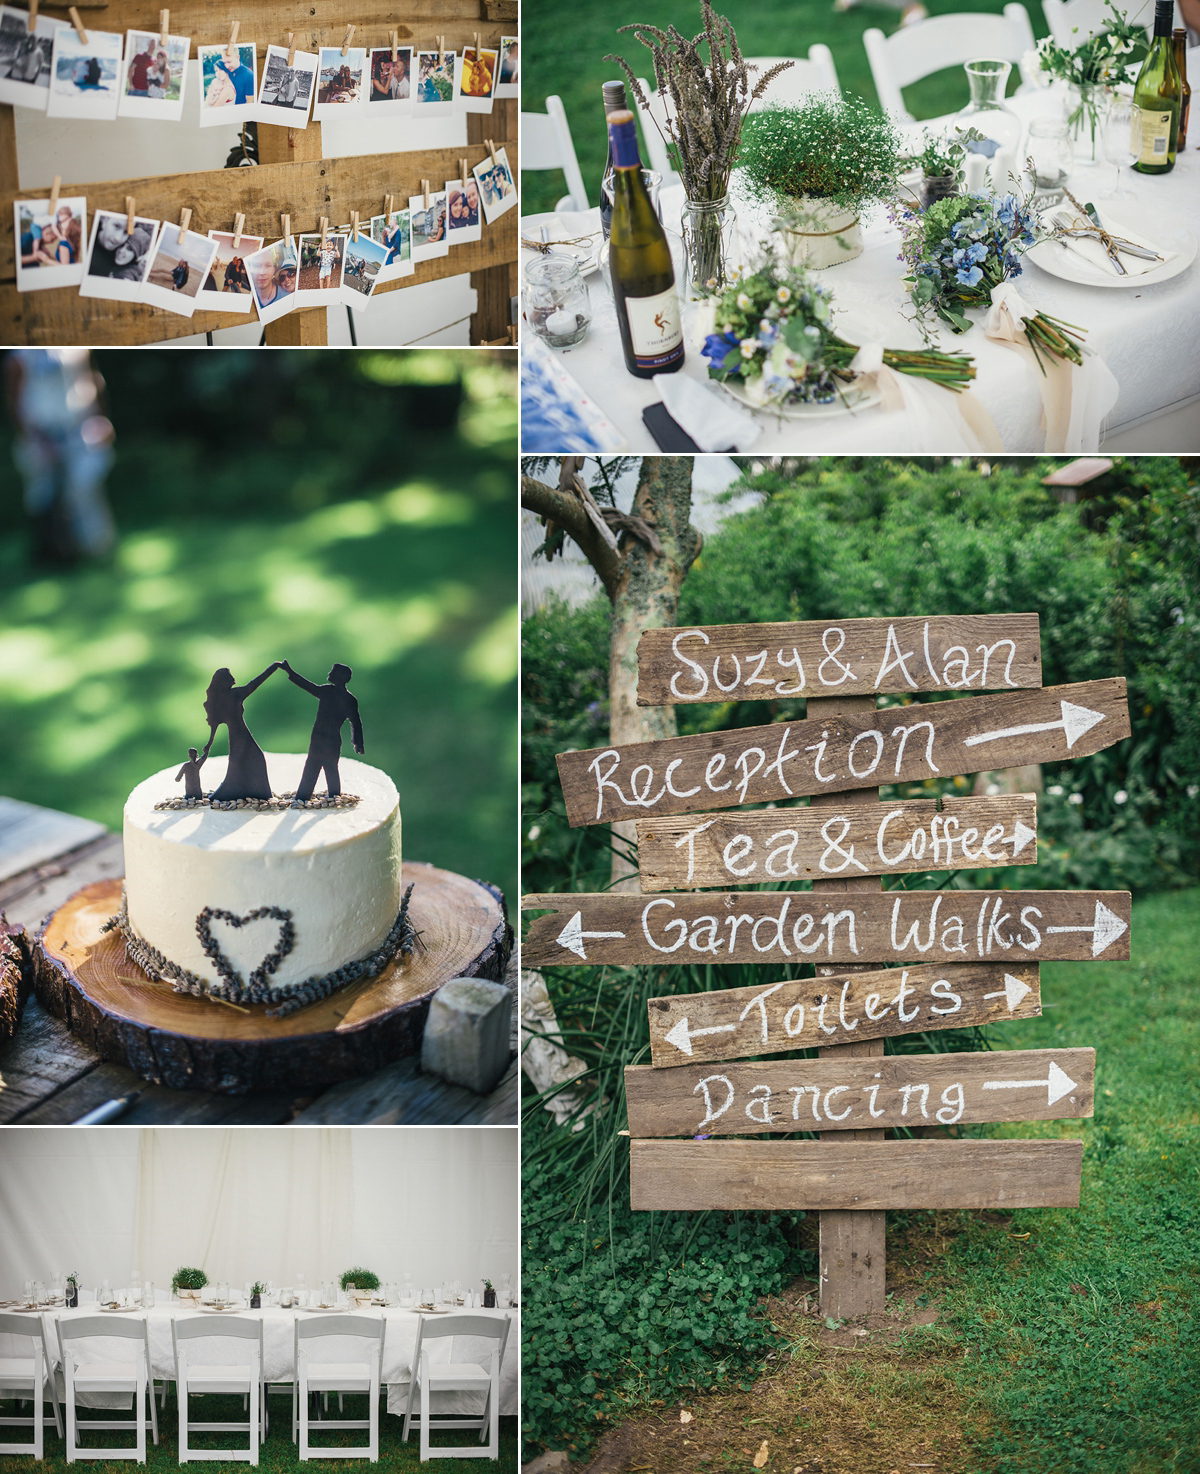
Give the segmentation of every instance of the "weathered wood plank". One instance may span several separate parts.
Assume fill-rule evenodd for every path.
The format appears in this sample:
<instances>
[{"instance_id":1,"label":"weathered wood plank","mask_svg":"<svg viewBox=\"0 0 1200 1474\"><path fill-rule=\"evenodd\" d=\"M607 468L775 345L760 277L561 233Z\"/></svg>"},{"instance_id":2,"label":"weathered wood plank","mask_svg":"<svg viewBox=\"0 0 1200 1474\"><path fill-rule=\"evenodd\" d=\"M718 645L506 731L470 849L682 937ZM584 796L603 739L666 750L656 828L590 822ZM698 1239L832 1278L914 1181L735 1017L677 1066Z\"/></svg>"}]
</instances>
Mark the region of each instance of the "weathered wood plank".
<instances>
[{"instance_id":1,"label":"weathered wood plank","mask_svg":"<svg viewBox=\"0 0 1200 1474\"><path fill-rule=\"evenodd\" d=\"M883 806L848 803L743 812L731 815L678 815L636 820L639 874L644 891L736 886L801 879L818 880L946 869L992 868L1019 863L1036 864L1036 797L1030 794L976 797L933 799L905 800Z\"/></svg>"},{"instance_id":2,"label":"weathered wood plank","mask_svg":"<svg viewBox=\"0 0 1200 1474\"><path fill-rule=\"evenodd\" d=\"M554 908L554 913L531 921L523 951L524 966L658 964L673 953L688 961L776 963L789 962L849 963L934 960L938 962L1129 959L1130 894L1112 891L916 891L832 897L803 892L681 893L666 895L557 893L528 895L522 903L526 909Z\"/></svg>"},{"instance_id":3,"label":"weathered wood plank","mask_svg":"<svg viewBox=\"0 0 1200 1474\"><path fill-rule=\"evenodd\" d=\"M788 1141L776 1142L713 1140L702 1142L639 1140L631 1141L631 1206L639 1211L894 1209L1013 1209L1021 1207L1078 1207L1083 1141L1073 1140L928 1140L871 1142Z\"/></svg>"},{"instance_id":4,"label":"weathered wood plank","mask_svg":"<svg viewBox=\"0 0 1200 1474\"><path fill-rule=\"evenodd\" d=\"M94 841L106 833L104 825L81 817L6 797L0 797L0 880L5 880Z\"/></svg>"},{"instance_id":5,"label":"weathered wood plank","mask_svg":"<svg viewBox=\"0 0 1200 1474\"><path fill-rule=\"evenodd\" d=\"M629 1066L624 1071L630 1133L633 1138L708 1135L747 1135L765 1132L826 1132L986 1122L1083 1118L1093 1115L1095 1051L1087 1048L846 1058L839 1049L839 1058L689 1065L664 1070L645 1065Z\"/></svg>"},{"instance_id":6,"label":"weathered wood plank","mask_svg":"<svg viewBox=\"0 0 1200 1474\"><path fill-rule=\"evenodd\" d=\"M556 759L570 824L579 826L641 817L648 809L665 815L778 801L800 795L860 788L869 783L915 781L1037 762L1058 762L1096 752L1130 735L1125 679L1116 678L1036 690L925 703L864 713L695 734L662 740L559 754Z\"/></svg>"},{"instance_id":7,"label":"weathered wood plank","mask_svg":"<svg viewBox=\"0 0 1200 1474\"><path fill-rule=\"evenodd\" d=\"M260 63L267 43L282 44L288 31L295 32L297 49L315 50L317 45L341 44L347 23L356 23L354 45L381 46L388 42L391 29L398 29L401 38L415 37L418 45L436 46L436 33L445 32L447 50L472 42L473 28L492 36L482 0L424 0L402 11L402 24L394 7L377 0L327 0L319 7L308 0L190 0L171 6L171 33L192 36L194 46L227 40L232 20L239 20L245 40L257 43ZM154 0L92 0L92 4L78 7L104 11L89 20L98 30L123 31L130 28L158 31L159 11ZM67 6L51 3L40 7L65 23Z\"/></svg>"},{"instance_id":8,"label":"weathered wood plank","mask_svg":"<svg viewBox=\"0 0 1200 1474\"><path fill-rule=\"evenodd\" d=\"M20 1116L20 1125L71 1124L106 1102L139 1091L140 1096L118 1122L122 1125L189 1124L283 1124L292 1120L294 1095L289 1093L261 1093L240 1098L197 1092L177 1091L147 1083L120 1065L103 1062Z\"/></svg>"},{"instance_id":9,"label":"weathered wood plank","mask_svg":"<svg viewBox=\"0 0 1200 1474\"><path fill-rule=\"evenodd\" d=\"M296 1117L296 1125L367 1124L371 1125L420 1124L494 1124L516 1126L519 1110L519 1073L515 1060L493 1092L484 1097L421 1072L417 1058L400 1061L363 1079L332 1088Z\"/></svg>"},{"instance_id":10,"label":"weathered wood plank","mask_svg":"<svg viewBox=\"0 0 1200 1474\"><path fill-rule=\"evenodd\" d=\"M874 693L1041 687L1039 616L1035 613L989 615L882 618L648 629L638 640L638 705L656 705Z\"/></svg>"},{"instance_id":11,"label":"weathered wood plank","mask_svg":"<svg viewBox=\"0 0 1200 1474\"><path fill-rule=\"evenodd\" d=\"M1041 1015L1039 964L1016 962L1009 965L986 963L860 971L701 993L670 995L651 999L648 1004L652 1065L660 1066L748 1057L814 1047L835 1047L871 1039L1035 1017Z\"/></svg>"},{"instance_id":12,"label":"weathered wood plank","mask_svg":"<svg viewBox=\"0 0 1200 1474\"><path fill-rule=\"evenodd\" d=\"M0 1126L22 1119L31 1111L74 1082L84 1077L100 1063L99 1055L72 1036L65 1025L45 1012L34 995L26 1000L15 1039L0 1047Z\"/></svg>"}]
</instances>

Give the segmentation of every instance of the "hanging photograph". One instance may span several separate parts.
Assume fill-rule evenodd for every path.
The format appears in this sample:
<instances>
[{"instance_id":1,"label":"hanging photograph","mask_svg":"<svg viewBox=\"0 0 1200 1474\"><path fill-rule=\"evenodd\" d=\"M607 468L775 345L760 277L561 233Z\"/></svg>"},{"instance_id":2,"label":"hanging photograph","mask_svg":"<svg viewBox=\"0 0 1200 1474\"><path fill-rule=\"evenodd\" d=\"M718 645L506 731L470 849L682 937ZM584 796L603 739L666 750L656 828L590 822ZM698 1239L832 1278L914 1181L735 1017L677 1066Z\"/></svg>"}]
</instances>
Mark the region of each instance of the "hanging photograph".
<instances>
[{"instance_id":1,"label":"hanging photograph","mask_svg":"<svg viewBox=\"0 0 1200 1474\"><path fill-rule=\"evenodd\" d=\"M414 116L421 117L449 116L455 112L455 52L417 51L415 59Z\"/></svg>"},{"instance_id":2,"label":"hanging photograph","mask_svg":"<svg viewBox=\"0 0 1200 1474\"><path fill-rule=\"evenodd\" d=\"M448 233L449 245L454 246L480 240L482 231L479 188L473 176L464 180L454 180L446 182Z\"/></svg>"},{"instance_id":3,"label":"hanging photograph","mask_svg":"<svg viewBox=\"0 0 1200 1474\"><path fill-rule=\"evenodd\" d=\"M109 120L116 117L120 99L122 62L124 39L122 34L88 30L86 44L71 26L59 25L53 40L50 92L47 111L49 116Z\"/></svg>"},{"instance_id":4,"label":"hanging photograph","mask_svg":"<svg viewBox=\"0 0 1200 1474\"><path fill-rule=\"evenodd\" d=\"M414 274L411 245L411 211L399 210L389 214L372 217L370 224L371 239L383 246L387 254L378 278L379 283Z\"/></svg>"},{"instance_id":5,"label":"hanging photograph","mask_svg":"<svg viewBox=\"0 0 1200 1474\"><path fill-rule=\"evenodd\" d=\"M396 47L394 55L391 47L370 50L370 83L367 95L369 109L373 116L409 116L412 111L412 74L413 52L412 47Z\"/></svg>"},{"instance_id":6,"label":"hanging photograph","mask_svg":"<svg viewBox=\"0 0 1200 1474\"><path fill-rule=\"evenodd\" d=\"M490 114L492 110L497 68L498 51L481 48L467 47L456 59L456 92L460 109L468 113Z\"/></svg>"},{"instance_id":7,"label":"hanging photograph","mask_svg":"<svg viewBox=\"0 0 1200 1474\"><path fill-rule=\"evenodd\" d=\"M307 126L313 94L318 62L317 54L296 51L289 62L288 48L268 44L263 68L256 114L258 121L301 129Z\"/></svg>"},{"instance_id":8,"label":"hanging photograph","mask_svg":"<svg viewBox=\"0 0 1200 1474\"><path fill-rule=\"evenodd\" d=\"M514 206L517 201L517 193L511 169L504 148L497 148L494 158L490 156L472 170L479 184L485 220L490 224Z\"/></svg>"},{"instance_id":9,"label":"hanging photograph","mask_svg":"<svg viewBox=\"0 0 1200 1474\"><path fill-rule=\"evenodd\" d=\"M216 253L216 243L206 235L194 230L182 235L178 224L165 223L160 231L141 301L186 316L192 316L196 308L198 294L207 277Z\"/></svg>"},{"instance_id":10,"label":"hanging photograph","mask_svg":"<svg viewBox=\"0 0 1200 1474\"><path fill-rule=\"evenodd\" d=\"M350 116L364 105L367 80L367 51L361 47L349 47L344 55L340 47L320 47L314 121Z\"/></svg>"},{"instance_id":11,"label":"hanging photograph","mask_svg":"<svg viewBox=\"0 0 1200 1474\"><path fill-rule=\"evenodd\" d=\"M345 259L341 290L342 300L351 307L360 307L369 298L378 282L380 272L387 257L387 251L382 245L372 240L365 230L361 228L356 242L348 234L345 238Z\"/></svg>"},{"instance_id":12,"label":"hanging photograph","mask_svg":"<svg viewBox=\"0 0 1200 1474\"><path fill-rule=\"evenodd\" d=\"M87 261L79 291L81 296L130 301L138 301L148 272L160 221L135 216L132 231L128 229L128 219L124 213L99 210L94 216Z\"/></svg>"},{"instance_id":13,"label":"hanging photograph","mask_svg":"<svg viewBox=\"0 0 1200 1474\"><path fill-rule=\"evenodd\" d=\"M412 259L414 263L447 255L449 248L447 225L447 198L444 190L429 193L427 205L423 194L410 197Z\"/></svg>"},{"instance_id":14,"label":"hanging photograph","mask_svg":"<svg viewBox=\"0 0 1200 1474\"><path fill-rule=\"evenodd\" d=\"M183 94L191 43L190 37L169 35L165 47L159 33L129 30L126 41L123 87L118 115L151 118L163 121L177 121L182 117Z\"/></svg>"},{"instance_id":15,"label":"hanging photograph","mask_svg":"<svg viewBox=\"0 0 1200 1474\"><path fill-rule=\"evenodd\" d=\"M514 99L519 97L519 41L517 36L502 36L499 57L499 72L493 96L499 99Z\"/></svg>"},{"instance_id":16,"label":"hanging photograph","mask_svg":"<svg viewBox=\"0 0 1200 1474\"><path fill-rule=\"evenodd\" d=\"M58 23L40 15L31 31L27 11L0 6L0 102L46 111L48 100L54 32L58 29Z\"/></svg>"},{"instance_id":17,"label":"hanging photograph","mask_svg":"<svg viewBox=\"0 0 1200 1474\"><path fill-rule=\"evenodd\" d=\"M217 249L197 299L197 310L249 313L253 305L247 261L249 257L262 248L264 237L243 234L238 238L231 232L209 231L209 238L215 242Z\"/></svg>"},{"instance_id":18,"label":"hanging photograph","mask_svg":"<svg viewBox=\"0 0 1200 1474\"><path fill-rule=\"evenodd\" d=\"M314 307L339 300L347 236L329 230L323 241L320 232L299 235L296 239L299 258L298 282L295 305L299 307Z\"/></svg>"},{"instance_id":19,"label":"hanging photograph","mask_svg":"<svg viewBox=\"0 0 1200 1474\"><path fill-rule=\"evenodd\" d=\"M201 128L253 120L257 111L256 96L257 85L255 44L240 42L232 50L226 45L206 45L197 47L202 91L200 113Z\"/></svg>"},{"instance_id":20,"label":"hanging photograph","mask_svg":"<svg viewBox=\"0 0 1200 1474\"><path fill-rule=\"evenodd\" d=\"M20 292L79 285L83 275L84 243L86 232L86 197L60 197L52 213L49 200L15 200L14 205L16 288Z\"/></svg>"},{"instance_id":21,"label":"hanging photograph","mask_svg":"<svg viewBox=\"0 0 1200 1474\"><path fill-rule=\"evenodd\" d=\"M298 269L295 249L283 239L261 249L246 260L253 299L259 319L265 324L289 312L295 305Z\"/></svg>"}]
</instances>

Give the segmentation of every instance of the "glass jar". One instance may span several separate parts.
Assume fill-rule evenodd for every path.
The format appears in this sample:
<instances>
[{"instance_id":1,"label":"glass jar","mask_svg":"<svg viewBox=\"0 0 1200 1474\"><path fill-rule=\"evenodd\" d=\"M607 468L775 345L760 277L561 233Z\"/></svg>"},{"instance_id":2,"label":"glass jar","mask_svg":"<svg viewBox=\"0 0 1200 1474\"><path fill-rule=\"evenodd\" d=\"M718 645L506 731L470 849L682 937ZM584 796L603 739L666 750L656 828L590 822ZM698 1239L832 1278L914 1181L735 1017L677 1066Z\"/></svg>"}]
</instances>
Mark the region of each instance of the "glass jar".
<instances>
[{"instance_id":1,"label":"glass jar","mask_svg":"<svg viewBox=\"0 0 1200 1474\"><path fill-rule=\"evenodd\" d=\"M988 161L988 173L992 190L1009 193L1014 189L1013 175L1019 172L1021 165L1020 147L1023 131L1022 123L1005 101L1006 85L1011 72L1011 63L997 59L981 58L963 64L971 94L970 102L957 114L956 127L964 130L973 128L983 135L981 141L969 143L966 164L968 187L972 185L975 172L970 166L972 155L983 155Z\"/></svg>"},{"instance_id":2,"label":"glass jar","mask_svg":"<svg viewBox=\"0 0 1200 1474\"><path fill-rule=\"evenodd\" d=\"M1073 159L1073 142L1066 120L1038 119L1030 123L1026 153L1033 167L1034 179L1034 199L1038 209L1049 207L1062 201Z\"/></svg>"},{"instance_id":3,"label":"glass jar","mask_svg":"<svg viewBox=\"0 0 1200 1474\"><path fill-rule=\"evenodd\" d=\"M740 273L743 263L737 216L726 195L716 200L689 200L685 202L682 215L682 234L686 279L677 283L681 298L694 300L723 291Z\"/></svg>"},{"instance_id":4,"label":"glass jar","mask_svg":"<svg viewBox=\"0 0 1200 1474\"><path fill-rule=\"evenodd\" d=\"M567 348L579 343L586 335L592 316L589 291L576 261L569 257L546 255L534 259L525 267L525 316L533 331L552 348Z\"/></svg>"},{"instance_id":5,"label":"glass jar","mask_svg":"<svg viewBox=\"0 0 1200 1474\"><path fill-rule=\"evenodd\" d=\"M1107 95L1103 86L1071 83L1066 87L1064 99L1064 118L1073 145L1074 161L1077 166L1088 167L1103 162L1103 121L1107 106Z\"/></svg>"}]
</instances>

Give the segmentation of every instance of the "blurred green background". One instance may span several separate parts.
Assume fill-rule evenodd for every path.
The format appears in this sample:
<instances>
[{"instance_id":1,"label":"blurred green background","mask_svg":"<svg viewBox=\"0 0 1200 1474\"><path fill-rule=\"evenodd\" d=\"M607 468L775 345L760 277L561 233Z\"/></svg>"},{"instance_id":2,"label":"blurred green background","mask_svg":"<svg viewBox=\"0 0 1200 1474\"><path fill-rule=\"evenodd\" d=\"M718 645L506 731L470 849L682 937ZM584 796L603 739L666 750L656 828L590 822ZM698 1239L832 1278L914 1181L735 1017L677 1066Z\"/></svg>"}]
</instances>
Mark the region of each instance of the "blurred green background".
<instances>
[{"instance_id":1,"label":"blurred green background","mask_svg":"<svg viewBox=\"0 0 1200 1474\"><path fill-rule=\"evenodd\" d=\"M318 680L336 659L351 664L364 726L367 761L390 773L401 794L405 855L502 885L511 906L516 893L517 775L517 565L515 356L466 351L205 353L142 350L93 352L92 363L105 378L117 457L107 485L118 526L118 544L109 560L62 571L34 567L7 417L0 434L0 794L92 817L119 830L125 796L146 775L180 761L208 735L201 703L213 670L225 664L243 681L279 657ZM312 699L276 675L246 704L250 728L265 751L305 752L315 710Z\"/></svg>"},{"instance_id":2,"label":"blurred green background","mask_svg":"<svg viewBox=\"0 0 1200 1474\"><path fill-rule=\"evenodd\" d=\"M545 112L545 97L556 93L564 103L584 181L592 202L596 204L608 147L600 89L604 81L622 76L619 67L602 59L607 55L622 55L638 75L654 85L650 54L631 34L617 35L618 27L643 21L664 29L672 25L689 38L702 30L699 0L577 0L567 7L558 0L525 0L522 111ZM900 6L865 3L836 13L831 0L714 0L715 9L733 23L742 53L748 57L806 57L810 46L821 41L830 47L842 90L879 103L861 37L866 28L877 27L890 35L900 26ZM915 118L930 118L964 107L970 96L961 66L937 72L905 90L905 102ZM552 209L567 189L560 171L538 171L522 176L522 209L525 215ZM1002 11L1006 0L923 0L930 15ZM1032 0L1026 5L1036 37L1048 33L1040 3ZM1009 84L1010 94L1019 83L1015 66Z\"/></svg>"}]
</instances>

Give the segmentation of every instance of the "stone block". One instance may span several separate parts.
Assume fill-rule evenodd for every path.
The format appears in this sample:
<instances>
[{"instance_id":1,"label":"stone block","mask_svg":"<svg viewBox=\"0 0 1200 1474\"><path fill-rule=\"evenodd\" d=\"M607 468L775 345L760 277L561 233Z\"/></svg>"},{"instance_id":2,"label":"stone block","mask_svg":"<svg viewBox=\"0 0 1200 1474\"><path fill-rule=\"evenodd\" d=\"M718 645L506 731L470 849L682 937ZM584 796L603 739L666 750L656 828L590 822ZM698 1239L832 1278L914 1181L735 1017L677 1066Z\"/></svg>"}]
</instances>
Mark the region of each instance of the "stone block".
<instances>
[{"instance_id":1,"label":"stone block","mask_svg":"<svg viewBox=\"0 0 1200 1474\"><path fill-rule=\"evenodd\" d=\"M433 997L425 1029L421 1055L421 1069L482 1095L490 1093L506 1072L511 1058L510 1037L513 994L501 984L478 978L456 978L446 983Z\"/></svg>"}]
</instances>

